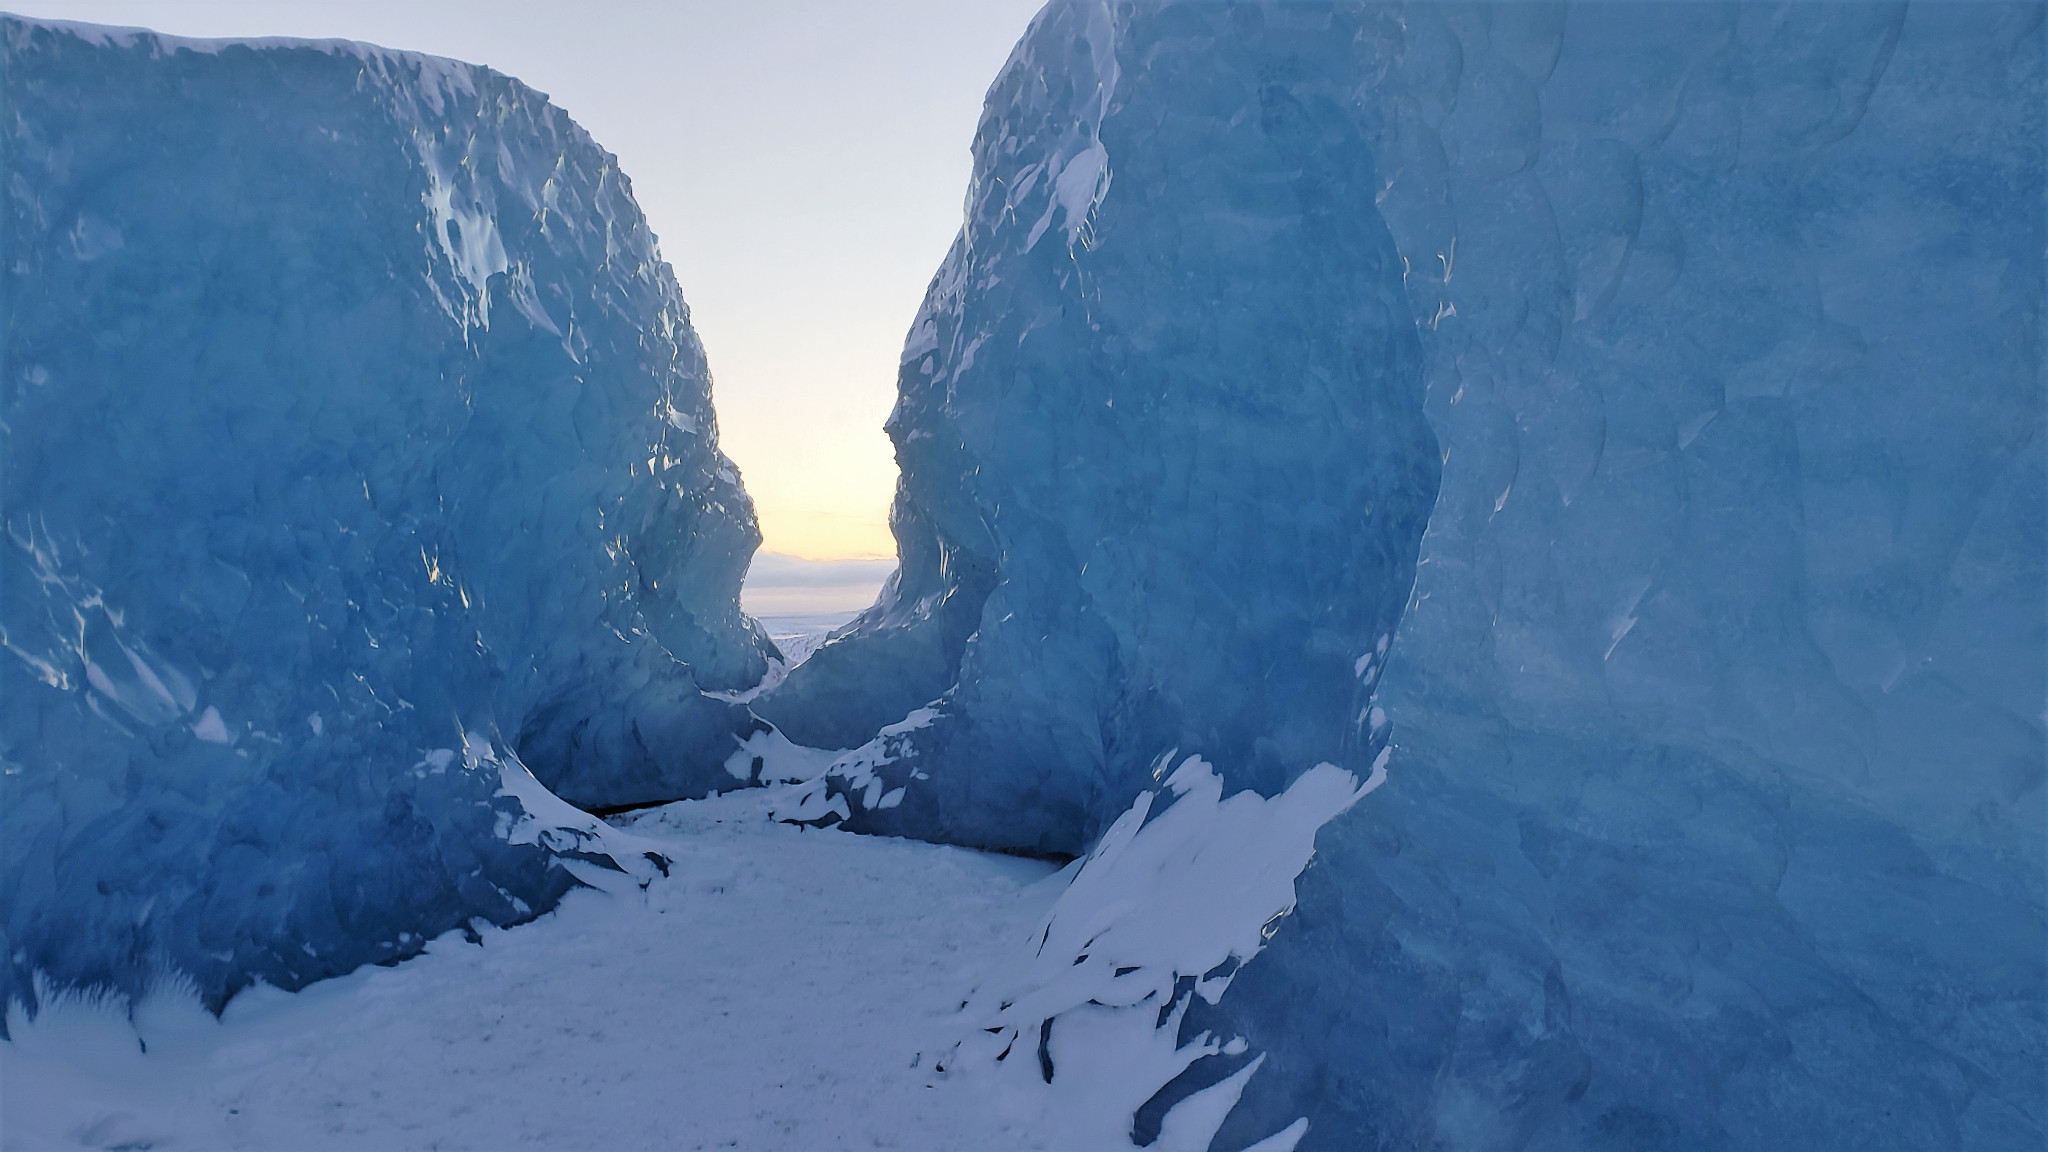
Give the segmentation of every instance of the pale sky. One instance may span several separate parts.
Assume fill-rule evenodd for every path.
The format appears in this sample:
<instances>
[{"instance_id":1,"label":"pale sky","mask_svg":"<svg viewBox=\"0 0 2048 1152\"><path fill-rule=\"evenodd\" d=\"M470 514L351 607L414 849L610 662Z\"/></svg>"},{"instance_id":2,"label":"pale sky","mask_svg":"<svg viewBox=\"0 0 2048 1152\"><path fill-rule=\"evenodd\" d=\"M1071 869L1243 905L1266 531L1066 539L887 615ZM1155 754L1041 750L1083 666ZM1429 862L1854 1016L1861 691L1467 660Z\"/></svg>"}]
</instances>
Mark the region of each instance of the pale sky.
<instances>
[{"instance_id":1,"label":"pale sky","mask_svg":"<svg viewBox=\"0 0 2048 1152\"><path fill-rule=\"evenodd\" d=\"M543 91L617 155L679 281L709 355L723 448L738 463L761 518L766 551L818 560L894 556L885 518L897 471L882 424L893 401L897 353L924 290L959 224L982 97L1042 0L663 0L42 0L0 0L0 7L19 14L144 27L179 35L341 37L486 64Z\"/></svg>"}]
</instances>

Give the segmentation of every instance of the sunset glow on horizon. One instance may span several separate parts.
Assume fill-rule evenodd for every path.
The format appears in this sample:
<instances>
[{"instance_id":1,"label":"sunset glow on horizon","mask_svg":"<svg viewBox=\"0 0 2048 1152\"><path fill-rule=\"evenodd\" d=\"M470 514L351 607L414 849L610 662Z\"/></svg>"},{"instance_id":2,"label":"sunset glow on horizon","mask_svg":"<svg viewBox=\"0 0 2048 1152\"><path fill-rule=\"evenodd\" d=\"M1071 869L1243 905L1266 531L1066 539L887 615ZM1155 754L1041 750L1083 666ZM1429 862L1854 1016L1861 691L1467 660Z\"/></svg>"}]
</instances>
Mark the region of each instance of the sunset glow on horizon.
<instances>
[{"instance_id":1,"label":"sunset glow on horizon","mask_svg":"<svg viewBox=\"0 0 2048 1152\"><path fill-rule=\"evenodd\" d=\"M778 0L744 4L634 0L575 7L539 0L355 1L346 5L284 0L15 0L7 9L26 16L141 27L181 36L345 38L484 64L546 93L618 159L675 275L707 352L723 449L738 466L760 519L764 551L816 561L894 558L886 517L898 472L882 424L894 401L898 354L927 285L957 230L983 96L1041 0L894 0L857 7Z\"/></svg>"}]
</instances>

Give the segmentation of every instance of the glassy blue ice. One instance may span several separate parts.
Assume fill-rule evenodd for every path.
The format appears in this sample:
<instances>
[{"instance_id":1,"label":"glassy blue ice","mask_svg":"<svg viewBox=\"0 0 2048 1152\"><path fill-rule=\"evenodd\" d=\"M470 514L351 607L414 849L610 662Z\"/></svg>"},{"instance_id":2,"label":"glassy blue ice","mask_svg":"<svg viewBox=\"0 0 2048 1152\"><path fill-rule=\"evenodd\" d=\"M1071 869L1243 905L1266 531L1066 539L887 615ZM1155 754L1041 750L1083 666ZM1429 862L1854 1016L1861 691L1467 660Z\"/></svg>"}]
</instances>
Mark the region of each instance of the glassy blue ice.
<instances>
[{"instance_id":1,"label":"glassy blue ice","mask_svg":"<svg viewBox=\"0 0 2048 1152\"><path fill-rule=\"evenodd\" d=\"M1348 71L1318 59L1277 83L1263 36L1216 36L1199 5L1149 15L1169 44L1184 24L1202 38L1136 67L1123 58L1125 32L1099 7L1051 7L989 96L965 227L936 278L906 346L891 431L904 472L894 511L902 568L875 608L793 673L757 707L800 743L852 747L926 702L939 701L882 772L884 794L918 774L897 808L862 808L852 826L1031 851L1078 854L1147 786L1175 747L1229 764L1233 780L1273 791L1317 761L1368 771L1386 735L1369 723L1367 666L1383 657L1405 600L1440 463L1423 411L1425 370L1391 234L1371 209L1374 155L1346 105Z\"/></svg>"},{"instance_id":2,"label":"glassy blue ice","mask_svg":"<svg viewBox=\"0 0 2048 1152\"><path fill-rule=\"evenodd\" d=\"M852 751L794 815L992 847L1079 852L1178 751L1267 796L1322 760L1353 768L1390 747L1388 782L1324 830L1294 913L1215 1005L1193 1004L1181 1034L1244 1035L1248 1049L1195 1062L1133 1122L1156 1135L1161 1107L1264 1058L1214 1147L1242 1148L1307 1116L1301 1148L2039 1147L2048 1118L2044 879L2043 8L2033 4L1055 4L1039 16L988 98L965 226L909 336L891 430L904 471L895 513L904 566L880 602L759 706L796 739Z\"/></svg>"},{"instance_id":3,"label":"glassy blue ice","mask_svg":"<svg viewBox=\"0 0 2048 1152\"><path fill-rule=\"evenodd\" d=\"M0 23L5 205L0 214L4 492L0 777L0 998L31 998L35 979L136 993L160 975L188 980L214 1005L255 979L286 987L418 951L426 938L479 918L502 925L541 913L585 870L650 867L533 781L587 807L668 799L737 784L723 763L759 724L741 705L704 695L757 683L773 648L737 607L737 587L759 536L733 467L718 451L703 354L676 286L614 160L542 95L488 69L342 42L203 42L7 18Z\"/></svg>"},{"instance_id":4,"label":"glassy blue ice","mask_svg":"<svg viewBox=\"0 0 2048 1152\"><path fill-rule=\"evenodd\" d=\"M988 96L964 226L908 336L890 431L904 470L893 514L902 563L877 604L759 695L773 649L736 600L758 534L714 427L700 347L616 165L542 97L488 70L347 44L209 44L8 20L4 28L4 567L0 567L0 902L9 997L41 980L138 991L159 974L192 980L214 1004L254 978L288 986L413 951L433 932L533 916L571 884L659 866L555 795L592 807L674 798L766 776L777 736L845 754L785 806L789 819L1088 860L1020 979L1048 994L976 1008L1050 1076L1077 1014L1142 984L1190 1056L1130 1119L1150 1144L1187 1100L1228 1108L1214 1148L1476 1148L2039 1147L2048 1124L2044 447L2044 27L2040 4L1059 3L1040 14ZM1221 936L1162 908L1231 909Z\"/></svg>"}]
</instances>

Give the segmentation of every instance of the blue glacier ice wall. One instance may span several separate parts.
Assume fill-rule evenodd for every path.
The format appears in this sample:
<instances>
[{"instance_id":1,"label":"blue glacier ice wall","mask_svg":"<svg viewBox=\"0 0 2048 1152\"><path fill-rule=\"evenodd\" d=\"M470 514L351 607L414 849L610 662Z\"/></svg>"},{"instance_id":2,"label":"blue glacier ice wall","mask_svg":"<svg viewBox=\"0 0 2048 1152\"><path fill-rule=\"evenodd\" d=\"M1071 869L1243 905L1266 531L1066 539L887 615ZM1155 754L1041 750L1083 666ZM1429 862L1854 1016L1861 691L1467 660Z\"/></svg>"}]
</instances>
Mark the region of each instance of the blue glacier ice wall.
<instances>
[{"instance_id":1,"label":"blue glacier ice wall","mask_svg":"<svg viewBox=\"0 0 2048 1152\"><path fill-rule=\"evenodd\" d=\"M789 679L805 703L853 700L827 674L885 683L891 643L924 661L893 698L872 688L807 734L857 744L873 717L950 695L842 763L838 797L854 825L1010 844L1114 814L1132 782L1101 767L1166 751L1111 741L1125 732L1202 749L1235 786L1271 791L1327 747L1277 729L1249 736L1101 725L1103 693L1028 689L1033 677L1095 685L1133 662L1093 637L1134 633L1152 598L1095 595L1098 557L1146 551L1103 574L1196 582L1274 558L1142 643L1216 691L1203 705L1254 724L1328 716L1308 707L1239 711L1268 690L1338 692L1334 661L1266 681L1197 637L1342 588L1406 601L1374 698L1393 743L1389 782L1324 831L1297 910L1216 1007L1194 1003L1182 1028L1248 1036L1248 1052L1199 1062L1161 1095L1170 1100L1265 1057L1214 1147L1238 1149L1307 1115L1306 1148L2038 1148L2048 1122L2044 749L2043 9L2038 4L1443 4L1053 5L1038 19L989 97L968 224L913 334L897 416L904 568L891 597ZM1311 203L1372 172L1348 236L1388 229L1397 257L1326 240L1359 273L1350 301L1403 300L1443 470L1410 588L1398 563L1311 585L1286 517L1317 499L1326 433L1320 375L1264 373L1261 435L1242 434L1166 344L1127 340L1115 316L1263 307L1303 262L1289 243L1236 244L1254 213L1226 205L1284 182L1227 144L1271 106L1270 85L1304 104L1341 97L1344 117L1274 126ZM1082 150L1031 135L1044 124L1075 125L1103 147L1086 214L1048 212L1037 186ZM1358 501L1400 500L1429 473L1421 436L1360 445ZM1294 476L1236 511L1149 466L1172 450L1223 476ZM999 300L1064 377L991 366L1013 346L970 319ZM1150 421L1098 431L1124 379L1157 380ZM1268 313L1271 339L1233 351L1237 367L1297 355L1301 332ZM1316 293L1291 314L1319 330L1362 315ZM1211 525L1242 514L1280 525L1271 552ZM1353 516L1326 549L1384 547L1384 523ZM1021 758L946 731L948 719L1020 736ZM1374 364L1353 387L1398 396L1405 353ZM1032 231L1076 223L1071 249L1033 264ZM1018 711L1000 726L979 719L991 701ZM1045 734L1101 731L1100 746Z\"/></svg>"},{"instance_id":2,"label":"blue glacier ice wall","mask_svg":"<svg viewBox=\"0 0 2048 1152\"><path fill-rule=\"evenodd\" d=\"M1323 864L1305 877L1297 938L1247 970L1234 1009L1274 1055L1241 1107L1239 1135L1286 1114L1328 1117L1304 1146L1344 1146L1347 1132L1450 1146L2039 1148L2048 1119L2048 928L2044 928L2044 689L2043 34L2039 4L1438 8L1361 13L1362 114L1378 119L1383 214L1413 269L1408 285L1431 363L1429 414L1449 459L1414 591L1380 695L1398 744L1389 784L1322 839Z\"/></svg>"},{"instance_id":3,"label":"blue glacier ice wall","mask_svg":"<svg viewBox=\"0 0 2048 1152\"><path fill-rule=\"evenodd\" d=\"M869 784L877 801L917 774L895 806L856 803L851 826L1016 849L1077 853L1143 789L1173 747L1233 765L1237 780L1273 790L1321 760L1367 770L1383 736L1368 723L1366 669L1382 656L1402 607L1437 477L1437 449L1422 416L1423 367L1391 237L1373 212L1374 161L1347 107L1341 54L1302 57L1297 77L1270 71L1285 54L1249 23L1218 37L1234 16L1192 6L1147 13L1132 35L1095 6L1050 9L993 91L978 136L966 224L933 284L904 352L900 398L888 426L904 469L894 514L903 565L876 608L800 667L758 708L800 742L847 747L941 696Z\"/></svg>"},{"instance_id":4,"label":"blue glacier ice wall","mask_svg":"<svg viewBox=\"0 0 2048 1152\"><path fill-rule=\"evenodd\" d=\"M574 882L562 862L599 853L581 837L533 834L518 759L563 796L588 805L671 798L731 783L721 764L758 724L741 706L702 694L758 681L769 650L735 595L759 533L734 471L717 449L704 360L683 302L614 160L542 95L488 69L347 43L202 42L6 18L3 26L5 212L0 214L4 492L0 873L7 997L28 997L33 976L139 992L157 970L181 971L215 1004L254 978L288 987L417 950L424 938L479 917L501 924L536 915Z\"/></svg>"}]
</instances>

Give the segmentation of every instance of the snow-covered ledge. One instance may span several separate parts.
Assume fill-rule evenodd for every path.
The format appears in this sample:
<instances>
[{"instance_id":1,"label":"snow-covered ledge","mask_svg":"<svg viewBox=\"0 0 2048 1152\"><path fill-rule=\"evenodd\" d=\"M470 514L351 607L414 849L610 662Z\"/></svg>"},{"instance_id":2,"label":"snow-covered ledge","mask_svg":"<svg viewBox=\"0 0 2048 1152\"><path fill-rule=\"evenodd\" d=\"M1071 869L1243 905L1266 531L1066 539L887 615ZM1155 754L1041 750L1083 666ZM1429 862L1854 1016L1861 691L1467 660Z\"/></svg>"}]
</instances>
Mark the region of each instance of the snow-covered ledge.
<instances>
[{"instance_id":1,"label":"snow-covered ledge","mask_svg":"<svg viewBox=\"0 0 2048 1152\"><path fill-rule=\"evenodd\" d=\"M1387 756L1382 753L1367 782L1332 764L1319 764L1271 799L1248 790L1224 798L1222 778L1201 758L1189 755L1156 790L1141 794L1088 855L1068 866L1069 884L1010 967L983 983L962 1011L966 1035L942 1064L947 1072L986 1079L997 1104L1051 1148L1126 1148L1132 1146L1134 1118L1160 1090L1203 1056L1245 1054L1245 1040L1202 1033L1180 1045L1179 1027L1193 995L1216 1004L1239 969L1259 953L1295 904L1294 882L1313 858L1316 831L1385 781ZM1150 1146L1164 1152L1204 1151L1264 1057L1254 1057L1231 1075L1172 1104ZM1258 1152L1289 1152L1308 1129L1305 1117L1254 1145ZM1175 754L1167 754L1154 774L1162 775Z\"/></svg>"}]
</instances>

